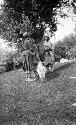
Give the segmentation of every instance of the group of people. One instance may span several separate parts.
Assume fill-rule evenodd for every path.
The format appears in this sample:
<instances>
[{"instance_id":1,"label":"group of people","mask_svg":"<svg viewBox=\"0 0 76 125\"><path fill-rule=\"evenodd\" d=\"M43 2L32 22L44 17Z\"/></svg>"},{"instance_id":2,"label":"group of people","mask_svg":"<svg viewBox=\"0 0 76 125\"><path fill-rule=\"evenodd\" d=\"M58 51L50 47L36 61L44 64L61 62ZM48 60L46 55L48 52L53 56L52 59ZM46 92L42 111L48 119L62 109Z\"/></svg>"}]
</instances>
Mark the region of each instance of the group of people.
<instances>
[{"instance_id":1,"label":"group of people","mask_svg":"<svg viewBox=\"0 0 76 125\"><path fill-rule=\"evenodd\" d=\"M39 75L40 79L41 77L45 77L46 69L49 70L50 68L52 72L52 67L54 63L54 49L53 49L49 47L45 48L43 53L44 59L42 62L40 58L39 46L36 44L35 44L34 40L32 43L32 39L29 37L27 37L23 42L23 49L22 53L23 61L23 70L26 72L27 76L26 80L33 80L37 78ZM39 72L43 72L43 74L41 73ZM42 69L45 71L40 70Z\"/></svg>"},{"instance_id":2,"label":"group of people","mask_svg":"<svg viewBox=\"0 0 76 125\"><path fill-rule=\"evenodd\" d=\"M30 80L31 78L31 81L33 77L34 79L36 75L36 68L37 64L40 59L39 58L38 48L34 42L32 45L32 42L30 38L28 38L24 41L23 46L24 50L22 51L23 61L23 69L26 73L27 74L27 78L25 78ZM33 74L33 75L32 76L32 74Z\"/></svg>"}]
</instances>

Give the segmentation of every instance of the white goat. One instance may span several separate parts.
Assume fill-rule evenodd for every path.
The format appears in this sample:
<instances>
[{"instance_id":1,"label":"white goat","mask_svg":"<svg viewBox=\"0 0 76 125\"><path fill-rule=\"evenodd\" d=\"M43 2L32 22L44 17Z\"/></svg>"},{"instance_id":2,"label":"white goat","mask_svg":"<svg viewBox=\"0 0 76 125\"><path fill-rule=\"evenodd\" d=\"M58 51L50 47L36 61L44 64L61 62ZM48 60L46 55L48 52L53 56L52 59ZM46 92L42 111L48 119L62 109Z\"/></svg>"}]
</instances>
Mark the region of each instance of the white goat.
<instances>
[{"instance_id":1,"label":"white goat","mask_svg":"<svg viewBox=\"0 0 76 125\"><path fill-rule=\"evenodd\" d=\"M37 68L37 72L40 78L41 82L45 79L45 74L47 71L46 67L44 66L43 65L41 61L39 61Z\"/></svg>"}]
</instances>

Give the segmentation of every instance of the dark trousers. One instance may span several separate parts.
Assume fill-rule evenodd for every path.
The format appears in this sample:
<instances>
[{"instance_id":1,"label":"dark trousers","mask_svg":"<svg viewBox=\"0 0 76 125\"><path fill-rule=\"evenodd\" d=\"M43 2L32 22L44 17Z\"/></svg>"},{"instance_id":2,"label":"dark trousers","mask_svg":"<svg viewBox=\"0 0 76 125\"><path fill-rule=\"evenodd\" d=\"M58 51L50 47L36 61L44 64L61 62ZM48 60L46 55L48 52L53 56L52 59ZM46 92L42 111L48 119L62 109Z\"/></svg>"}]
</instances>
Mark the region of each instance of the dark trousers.
<instances>
[{"instance_id":1,"label":"dark trousers","mask_svg":"<svg viewBox=\"0 0 76 125\"><path fill-rule=\"evenodd\" d=\"M30 53L29 55L25 55L23 58L23 70L25 71L28 70L26 71L31 71L32 69L32 57Z\"/></svg>"}]
</instances>

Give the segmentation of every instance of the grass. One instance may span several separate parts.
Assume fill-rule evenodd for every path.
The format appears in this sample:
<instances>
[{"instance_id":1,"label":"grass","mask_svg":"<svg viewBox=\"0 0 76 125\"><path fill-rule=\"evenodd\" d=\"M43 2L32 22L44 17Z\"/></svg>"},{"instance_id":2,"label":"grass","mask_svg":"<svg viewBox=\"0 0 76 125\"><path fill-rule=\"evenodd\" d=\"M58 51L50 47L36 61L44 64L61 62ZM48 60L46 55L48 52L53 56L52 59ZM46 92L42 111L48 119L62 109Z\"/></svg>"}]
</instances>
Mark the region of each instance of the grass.
<instances>
[{"instance_id":1,"label":"grass","mask_svg":"<svg viewBox=\"0 0 76 125\"><path fill-rule=\"evenodd\" d=\"M76 107L73 107L72 104L76 102L76 79L70 79L70 76L76 76L76 63L71 63L73 64L66 64L62 66L59 66L55 67L55 69L53 73L48 72L46 75L46 82L41 83L39 82L31 82L29 83L25 81L26 77L26 76L23 70L21 69L13 71L2 73L4 74L0 74L0 125L75 125L76 123Z\"/></svg>"}]
</instances>

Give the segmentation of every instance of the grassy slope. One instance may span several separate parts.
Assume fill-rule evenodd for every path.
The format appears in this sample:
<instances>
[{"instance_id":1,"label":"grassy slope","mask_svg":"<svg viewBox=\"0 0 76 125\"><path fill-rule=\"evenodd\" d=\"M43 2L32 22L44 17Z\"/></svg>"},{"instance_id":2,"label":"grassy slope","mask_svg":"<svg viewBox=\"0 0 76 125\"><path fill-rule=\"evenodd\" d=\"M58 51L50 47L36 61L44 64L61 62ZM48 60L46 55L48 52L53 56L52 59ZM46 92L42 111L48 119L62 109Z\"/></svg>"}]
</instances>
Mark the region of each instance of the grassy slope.
<instances>
[{"instance_id":1,"label":"grassy slope","mask_svg":"<svg viewBox=\"0 0 76 125\"><path fill-rule=\"evenodd\" d=\"M70 64L63 66L59 67L52 73L47 73L46 76L47 78L46 82L40 83L35 82L27 83L25 80L25 74L22 69L10 72L5 73L0 75L0 125L75 125L76 121L76 108L71 106L72 104L72 103L76 102L76 79L70 79L69 76L76 76L76 63L72 63L74 64Z\"/></svg>"}]
</instances>

